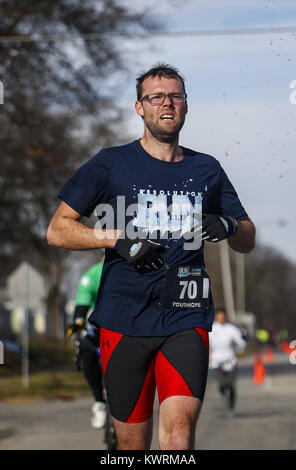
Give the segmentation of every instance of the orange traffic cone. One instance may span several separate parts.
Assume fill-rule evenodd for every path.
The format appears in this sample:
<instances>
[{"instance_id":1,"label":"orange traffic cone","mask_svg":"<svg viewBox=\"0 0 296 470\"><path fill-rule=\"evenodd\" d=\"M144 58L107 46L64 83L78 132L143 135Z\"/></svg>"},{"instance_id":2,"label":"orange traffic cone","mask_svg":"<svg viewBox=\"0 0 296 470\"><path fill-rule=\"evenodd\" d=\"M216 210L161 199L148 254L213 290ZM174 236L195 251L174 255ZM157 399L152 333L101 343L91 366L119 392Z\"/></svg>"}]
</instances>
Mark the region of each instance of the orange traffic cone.
<instances>
[{"instance_id":1,"label":"orange traffic cone","mask_svg":"<svg viewBox=\"0 0 296 470\"><path fill-rule=\"evenodd\" d=\"M272 349L271 348L267 348L269 349L266 349L265 353L264 360L266 364L272 364L273 360L274 360L273 353Z\"/></svg>"},{"instance_id":2,"label":"orange traffic cone","mask_svg":"<svg viewBox=\"0 0 296 470\"><path fill-rule=\"evenodd\" d=\"M256 354L255 357L254 367L254 371L253 380L256 385L259 385L263 383L265 378L266 372L265 367L264 365L260 354Z\"/></svg>"}]
</instances>

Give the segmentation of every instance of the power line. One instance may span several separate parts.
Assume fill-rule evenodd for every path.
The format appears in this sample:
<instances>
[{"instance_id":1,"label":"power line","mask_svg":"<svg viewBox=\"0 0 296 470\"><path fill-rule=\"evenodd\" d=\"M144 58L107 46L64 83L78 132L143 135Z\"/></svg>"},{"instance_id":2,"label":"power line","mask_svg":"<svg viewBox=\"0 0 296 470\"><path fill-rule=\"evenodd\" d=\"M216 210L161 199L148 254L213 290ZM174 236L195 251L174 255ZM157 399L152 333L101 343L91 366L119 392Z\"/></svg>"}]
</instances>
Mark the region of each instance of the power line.
<instances>
[{"instance_id":1,"label":"power line","mask_svg":"<svg viewBox=\"0 0 296 470\"><path fill-rule=\"evenodd\" d=\"M4 43L27 42L46 42L71 41L83 38L88 41L94 41L107 38L142 39L146 39L160 37L188 37L197 36L201 37L206 36L220 36L243 35L272 34L277 34L292 33L296 36L296 26L291 26L287 27L250 28L209 30L189 31L159 31L140 33L118 33L114 34L110 33L91 33L68 35L57 34L49 35L22 35L0 36L0 42Z\"/></svg>"}]
</instances>

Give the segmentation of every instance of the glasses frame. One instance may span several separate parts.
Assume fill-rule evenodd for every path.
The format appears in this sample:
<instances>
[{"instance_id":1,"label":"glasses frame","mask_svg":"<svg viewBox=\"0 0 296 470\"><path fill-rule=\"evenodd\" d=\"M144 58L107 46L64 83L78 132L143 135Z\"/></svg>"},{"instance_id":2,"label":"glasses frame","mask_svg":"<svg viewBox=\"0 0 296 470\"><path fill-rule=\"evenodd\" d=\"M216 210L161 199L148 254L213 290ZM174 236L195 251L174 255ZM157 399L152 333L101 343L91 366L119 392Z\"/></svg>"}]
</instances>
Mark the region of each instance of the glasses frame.
<instances>
[{"instance_id":1,"label":"glasses frame","mask_svg":"<svg viewBox=\"0 0 296 470\"><path fill-rule=\"evenodd\" d=\"M166 97L169 97L171 103L175 104L180 105L186 102L187 97L187 93L183 92L184 93L178 93L174 92L170 93L164 93L158 92L160 93L152 93L144 96L138 101L141 103L144 101L148 101L151 105L152 106L161 106L164 102ZM161 103L155 104L152 103L152 99L151 96L153 95L163 95L163 100ZM177 95L175 94L184 96L182 102L178 103L175 103L173 97L173 95Z\"/></svg>"}]
</instances>

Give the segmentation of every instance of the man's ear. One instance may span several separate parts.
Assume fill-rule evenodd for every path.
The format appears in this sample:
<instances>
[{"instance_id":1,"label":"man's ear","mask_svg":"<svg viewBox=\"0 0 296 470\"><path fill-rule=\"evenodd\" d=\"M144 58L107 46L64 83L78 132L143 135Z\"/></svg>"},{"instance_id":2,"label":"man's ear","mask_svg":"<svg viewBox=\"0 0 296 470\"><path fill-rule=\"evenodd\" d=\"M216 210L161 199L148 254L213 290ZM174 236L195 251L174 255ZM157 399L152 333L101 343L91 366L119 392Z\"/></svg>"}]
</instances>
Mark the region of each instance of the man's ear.
<instances>
[{"instance_id":1,"label":"man's ear","mask_svg":"<svg viewBox=\"0 0 296 470\"><path fill-rule=\"evenodd\" d=\"M144 117L144 113L143 109L142 104L141 102L137 100L135 103L135 109L137 114L143 118Z\"/></svg>"}]
</instances>

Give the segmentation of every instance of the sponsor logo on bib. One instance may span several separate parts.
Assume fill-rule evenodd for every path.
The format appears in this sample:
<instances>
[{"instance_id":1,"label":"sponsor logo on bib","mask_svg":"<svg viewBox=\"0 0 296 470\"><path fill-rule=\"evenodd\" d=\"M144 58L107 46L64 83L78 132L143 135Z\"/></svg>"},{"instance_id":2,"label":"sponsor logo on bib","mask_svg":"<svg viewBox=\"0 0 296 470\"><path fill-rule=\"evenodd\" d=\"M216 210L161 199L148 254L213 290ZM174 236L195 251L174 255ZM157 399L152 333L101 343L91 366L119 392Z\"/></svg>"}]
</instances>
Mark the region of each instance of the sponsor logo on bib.
<instances>
[{"instance_id":1,"label":"sponsor logo on bib","mask_svg":"<svg viewBox=\"0 0 296 470\"><path fill-rule=\"evenodd\" d=\"M185 277L189 276L190 272L190 268L188 267L179 267L178 273L178 277Z\"/></svg>"}]
</instances>

